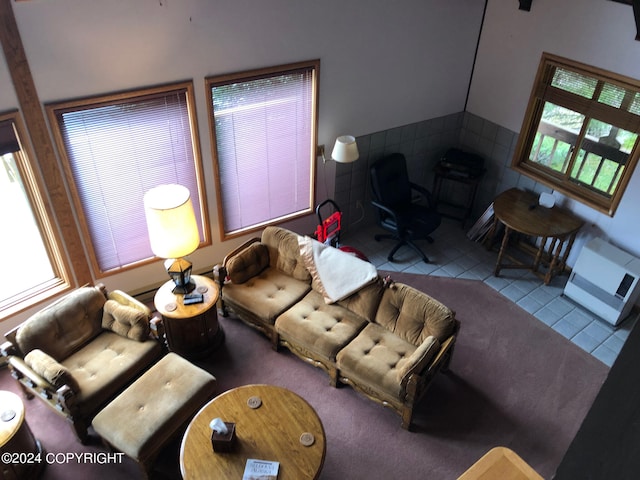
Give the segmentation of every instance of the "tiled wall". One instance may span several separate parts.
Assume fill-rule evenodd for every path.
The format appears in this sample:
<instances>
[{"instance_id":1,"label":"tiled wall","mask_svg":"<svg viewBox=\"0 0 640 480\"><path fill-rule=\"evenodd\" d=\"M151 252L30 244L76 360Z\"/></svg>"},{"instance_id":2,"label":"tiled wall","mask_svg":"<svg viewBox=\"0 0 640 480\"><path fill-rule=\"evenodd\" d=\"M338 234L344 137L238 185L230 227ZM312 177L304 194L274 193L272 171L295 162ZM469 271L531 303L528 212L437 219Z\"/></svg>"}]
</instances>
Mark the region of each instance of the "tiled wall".
<instances>
[{"instance_id":1,"label":"tiled wall","mask_svg":"<svg viewBox=\"0 0 640 480\"><path fill-rule=\"evenodd\" d=\"M480 184L474 206L474 219L482 213L498 193L515 186L539 192L551 190L513 171L510 166L518 137L517 133L467 112L458 113L363 136L357 138L360 157L356 162L349 164L336 164L335 200L343 212L343 227L345 231L375 222L375 213L370 204L369 166L384 155L395 152L404 153L407 160L410 178L414 182L431 189L433 185L433 168L448 148L455 147L481 155L485 160L486 173ZM460 198L468 193L461 186L446 181L442 195Z\"/></svg>"}]
</instances>

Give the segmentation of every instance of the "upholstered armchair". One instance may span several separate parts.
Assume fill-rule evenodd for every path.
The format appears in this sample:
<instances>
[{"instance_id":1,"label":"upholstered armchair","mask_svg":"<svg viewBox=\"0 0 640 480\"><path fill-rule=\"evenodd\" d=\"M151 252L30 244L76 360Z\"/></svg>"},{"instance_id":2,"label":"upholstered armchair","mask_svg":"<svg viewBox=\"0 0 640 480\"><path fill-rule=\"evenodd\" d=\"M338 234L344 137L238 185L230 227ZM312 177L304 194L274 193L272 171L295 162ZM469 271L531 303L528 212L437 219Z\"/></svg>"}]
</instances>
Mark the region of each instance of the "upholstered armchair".
<instances>
[{"instance_id":1,"label":"upholstered armchair","mask_svg":"<svg viewBox=\"0 0 640 480\"><path fill-rule=\"evenodd\" d=\"M75 290L38 312L5 335L8 341L0 346L1 354L6 357L13 377L17 380L28 398L36 396L70 421L79 440L85 443L87 436L87 428L93 417L115 396L160 358L163 352L160 342L152 337L150 323L155 322L148 307L125 293L117 290L107 293L103 286L86 286Z\"/></svg>"}]
</instances>

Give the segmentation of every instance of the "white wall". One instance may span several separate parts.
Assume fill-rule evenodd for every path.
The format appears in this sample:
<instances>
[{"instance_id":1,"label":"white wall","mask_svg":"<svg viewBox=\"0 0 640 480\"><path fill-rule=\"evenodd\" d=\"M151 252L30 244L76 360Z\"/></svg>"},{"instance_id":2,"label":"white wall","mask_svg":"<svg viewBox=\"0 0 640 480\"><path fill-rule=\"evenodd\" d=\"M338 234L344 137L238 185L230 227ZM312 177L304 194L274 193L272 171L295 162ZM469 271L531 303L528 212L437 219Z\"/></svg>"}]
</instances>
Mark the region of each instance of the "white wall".
<instances>
[{"instance_id":1,"label":"white wall","mask_svg":"<svg viewBox=\"0 0 640 480\"><path fill-rule=\"evenodd\" d=\"M205 76L317 58L321 58L319 128L319 143L331 145L338 134L361 135L461 111L464 105L483 9L482 2L475 0L329 0L319 1L281 0L35 0L12 4L40 100L45 103L189 79L193 79L196 88L198 120L214 246L196 251L191 257L196 271L217 263L239 240L220 245L204 85ZM160 262L125 273L101 279L108 287L133 291L166 279ZM0 111L15 109L18 103L10 85L4 61L0 65ZM297 231L311 232L316 222L313 216L296 224ZM0 333L20 322L31 310L0 324ZM318 201L327 197L321 180Z\"/></svg>"},{"instance_id":2,"label":"white wall","mask_svg":"<svg viewBox=\"0 0 640 480\"><path fill-rule=\"evenodd\" d=\"M514 131L519 132L541 54L545 51L635 78L640 79L640 41L635 41L636 29L631 6L605 0L534 0L530 12L520 11L515 0L489 0L471 88L467 111ZM614 217L601 214L577 202L564 199L565 204L588 222L582 242L589 236L597 235L640 257L640 217L637 206L640 202L640 169L637 168Z\"/></svg>"}]
</instances>

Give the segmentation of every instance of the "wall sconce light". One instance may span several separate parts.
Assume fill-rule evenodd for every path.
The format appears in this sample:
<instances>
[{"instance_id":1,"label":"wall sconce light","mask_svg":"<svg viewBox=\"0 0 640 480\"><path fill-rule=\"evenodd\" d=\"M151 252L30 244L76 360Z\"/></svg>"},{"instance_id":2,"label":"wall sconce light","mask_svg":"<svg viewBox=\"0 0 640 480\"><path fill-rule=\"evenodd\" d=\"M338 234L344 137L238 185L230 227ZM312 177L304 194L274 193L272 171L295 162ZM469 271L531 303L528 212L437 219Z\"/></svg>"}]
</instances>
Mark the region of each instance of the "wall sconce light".
<instances>
[{"instance_id":1,"label":"wall sconce light","mask_svg":"<svg viewBox=\"0 0 640 480\"><path fill-rule=\"evenodd\" d=\"M144 196L144 204L151 248L156 256L167 259L164 264L167 272L176 285L172 293L179 294L185 294L191 292L195 287L194 283L190 281L192 265L189 261L183 258L196 250L200 242L200 237L189 190L181 185L172 184L158 186L146 192Z\"/></svg>"},{"instance_id":2,"label":"wall sconce light","mask_svg":"<svg viewBox=\"0 0 640 480\"><path fill-rule=\"evenodd\" d=\"M350 163L356 161L359 157L358 149L355 137L348 135L344 135L337 138L331 154L331 158L338 163ZM326 160L324 146L320 146L321 155L324 163L326 163Z\"/></svg>"}]
</instances>

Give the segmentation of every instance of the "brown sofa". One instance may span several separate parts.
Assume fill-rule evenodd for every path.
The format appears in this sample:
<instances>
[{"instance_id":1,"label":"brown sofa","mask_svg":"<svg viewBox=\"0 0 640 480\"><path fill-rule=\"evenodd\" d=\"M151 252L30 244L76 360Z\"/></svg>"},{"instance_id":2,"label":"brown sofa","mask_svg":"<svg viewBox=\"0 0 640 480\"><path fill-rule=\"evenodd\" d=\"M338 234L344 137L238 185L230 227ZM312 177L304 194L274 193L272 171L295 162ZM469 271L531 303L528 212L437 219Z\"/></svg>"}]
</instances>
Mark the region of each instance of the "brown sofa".
<instances>
[{"instance_id":1,"label":"brown sofa","mask_svg":"<svg viewBox=\"0 0 640 480\"><path fill-rule=\"evenodd\" d=\"M151 310L120 290L107 293L103 286L87 286L75 290L35 314L20 325L6 334L7 341L0 346L2 355L6 357L13 376L17 379L28 397L37 396L70 421L79 440L84 442L87 437L87 428L93 418L100 410L161 357L163 350L160 343L150 335Z\"/></svg>"},{"instance_id":2,"label":"brown sofa","mask_svg":"<svg viewBox=\"0 0 640 480\"><path fill-rule=\"evenodd\" d=\"M348 384L371 399L393 409L401 416L403 428L410 429L414 408L437 373L449 364L459 327L454 312L433 298L407 285L387 281L377 276L350 295L336 301L328 301L322 285L301 246L300 236L280 227L267 227L260 238L252 239L231 252L214 271L220 283L223 316L230 307L240 319L263 332L271 341L275 349L282 345L307 362L326 371L332 385Z\"/></svg>"}]
</instances>

